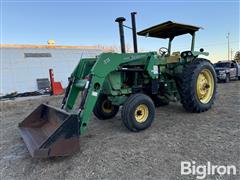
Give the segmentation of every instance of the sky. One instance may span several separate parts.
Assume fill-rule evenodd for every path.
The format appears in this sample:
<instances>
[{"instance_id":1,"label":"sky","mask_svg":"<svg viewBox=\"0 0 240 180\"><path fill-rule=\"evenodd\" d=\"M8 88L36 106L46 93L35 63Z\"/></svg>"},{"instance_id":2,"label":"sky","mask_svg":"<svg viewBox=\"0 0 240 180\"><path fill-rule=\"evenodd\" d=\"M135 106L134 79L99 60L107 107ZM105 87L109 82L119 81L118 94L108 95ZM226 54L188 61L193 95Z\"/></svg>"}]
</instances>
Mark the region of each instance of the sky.
<instances>
[{"instance_id":1,"label":"sky","mask_svg":"<svg viewBox=\"0 0 240 180\"><path fill-rule=\"evenodd\" d=\"M115 45L119 47L119 35L118 26L114 18L122 16L127 19L125 24L131 26L130 12L136 11L137 30L139 31L157 24L170 20L177 22L204 27L196 35L196 50L201 48L210 53L209 59L215 61L227 59L228 53L227 33L230 33L230 47L233 51L233 56L236 51L240 49L239 44L239 13L240 5L239 0L235 1L229 0L224 1L220 0L204 0L190 1L186 0L152 1L126 1L81 1L76 0L42 1L38 0L34 1L22 0L2 0L1 5L1 44L47 44L47 40L52 39L56 40L56 45L95 45L99 44L107 46ZM138 43L139 49L146 51L157 51L162 46L167 47L167 41L162 39L141 37L138 37ZM173 41L173 51L181 51L190 49L191 39L190 35L176 37ZM128 46L132 47L132 42L131 31L125 28L126 42Z\"/></svg>"}]
</instances>

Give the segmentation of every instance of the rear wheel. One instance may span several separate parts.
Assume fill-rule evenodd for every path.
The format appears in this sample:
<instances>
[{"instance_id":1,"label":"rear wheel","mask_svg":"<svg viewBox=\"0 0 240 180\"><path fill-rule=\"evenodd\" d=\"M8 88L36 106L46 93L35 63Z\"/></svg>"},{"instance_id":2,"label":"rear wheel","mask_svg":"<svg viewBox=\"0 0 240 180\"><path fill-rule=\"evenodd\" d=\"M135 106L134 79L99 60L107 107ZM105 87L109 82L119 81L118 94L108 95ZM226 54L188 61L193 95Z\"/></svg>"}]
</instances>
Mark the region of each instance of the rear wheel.
<instances>
[{"instance_id":1,"label":"rear wheel","mask_svg":"<svg viewBox=\"0 0 240 180\"><path fill-rule=\"evenodd\" d=\"M124 104L122 110L122 119L124 124L129 130L137 132L145 129L151 126L155 116L155 109L154 104L150 97L140 93L136 94L134 94L130 96Z\"/></svg>"},{"instance_id":2,"label":"rear wheel","mask_svg":"<svg viewBox=\"0 0 240 180\"><path fill-rule=\"evenodd\" d=\"M213 66L208 60L202 59L199 58L194 61L186 66L183 71L183 75L181 81L179 85L179 91L181 98L181 102L186 110L190 112L201 112L209 110L214 102L216 94L216 75Z\"/></svg>"},{"instance_id":3,"label":"rear wheel","mask_svg":"<svg viewBox=\"0 0 240 180\"><path fill-rule=\"evenodd\" d=\"M118 113L119 107L119 106L114 105L108 100L106 95L99 95L98 99L94 108L93 112L96 117L101 120L112 119L110 118L116 117L114 116Z\"/></svg>"}]
</instances>

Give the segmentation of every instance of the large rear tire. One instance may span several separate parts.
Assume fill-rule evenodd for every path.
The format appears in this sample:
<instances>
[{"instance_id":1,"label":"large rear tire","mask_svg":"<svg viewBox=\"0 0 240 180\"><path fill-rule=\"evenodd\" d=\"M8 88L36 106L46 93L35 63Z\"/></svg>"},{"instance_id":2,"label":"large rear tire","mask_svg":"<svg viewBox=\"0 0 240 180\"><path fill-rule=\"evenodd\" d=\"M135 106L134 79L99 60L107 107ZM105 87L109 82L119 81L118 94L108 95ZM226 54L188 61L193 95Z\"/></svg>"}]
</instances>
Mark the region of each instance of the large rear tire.
<instances>
[{"instance_id":1,"label":"large rear tire","mask_svg":"<svg viewBox=\"0 0 240 180\"><path fill-rule=\"evenodd\" d=\"M122 115L121 113L122 119L124 124L129 130L137 132L145 129L151 126L155 116L155 107L153 102L149 96L139 93L138 94L134 94L130 96L124 104L122 110Z\"/></svg>"},{"instance_id":2,"label":"large rear tire","mask_svg":"<svg viewBox=\"0 0 240 180\"><path fill-rule=\"evenodd\" d=\"M216 75L213 65L208 60L200 58L197 59L184 67L183 72L180 83L178 85L179 91L181 98L181 102L183 106L187 111L192 112L198 112L196 113L203 112L209 110L214 102L216 94L216 88L217 84L215 83L217 82Z\"/></svg>"},{"instance_id":3,"label":"large rear tire","mask_svg":"<svg viewBox=\"0 0 240 180\"><path fill-rule=\"evenodd\" d=\"M100 94L97 101L93 111L94 115L100 120L104 120L113 118L114 117L115 117L118 112L119 108L119 106L114 105L108 100L106 95L104 95Z\"/></svg>"}]
</instances>

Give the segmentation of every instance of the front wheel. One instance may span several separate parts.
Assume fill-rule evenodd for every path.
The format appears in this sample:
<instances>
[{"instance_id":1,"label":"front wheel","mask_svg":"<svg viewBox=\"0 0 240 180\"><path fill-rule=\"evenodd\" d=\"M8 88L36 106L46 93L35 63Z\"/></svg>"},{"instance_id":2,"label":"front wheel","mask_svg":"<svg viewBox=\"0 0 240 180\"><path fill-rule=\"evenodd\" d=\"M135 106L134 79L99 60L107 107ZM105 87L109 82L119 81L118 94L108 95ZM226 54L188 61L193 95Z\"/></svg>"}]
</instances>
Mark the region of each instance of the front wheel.
<instances>
[{"instance_id":1,"label":"front wheel","mask_svg":"<svg viewBox=\"0 0 240 180\"><path fill-rule=\"evenodd\" d=\"M216 85L217 87L216 80L216 74L213 65L207 60L198 58L193 62L187 65L186 66L183 71L183 75L181 81L179 85L179 91L181 98L181 102L183 106L187 111L192 112L203 112L209 110L214 102L216 94Z\"/></svg>"},{"instance_id":2,"label":"front wheel","mask_svg":"<svg viewBox=\"0 0 240 180\"><path fill-rule=\"evenodd\" d=\"M100 120L104 120L113 118L118 113L119 107L120 106L113 105L107 98L107 96L100 94L97 101L93 111L94 115Z\"/></svg>"},{"instance_id":3,"label":"front wheel","mask_svg":"<svg viewBox=\"0 0 240 180\"><path fill-rule=\"evenodd\" d=\"M129 130L137 132L145 129L151 126L155 116L155 107L153 102L149 96L139 93L138 94L134 94L130 96L124 104L122 110L122 119L124 124Z\"/></svg>"}]
</instances>

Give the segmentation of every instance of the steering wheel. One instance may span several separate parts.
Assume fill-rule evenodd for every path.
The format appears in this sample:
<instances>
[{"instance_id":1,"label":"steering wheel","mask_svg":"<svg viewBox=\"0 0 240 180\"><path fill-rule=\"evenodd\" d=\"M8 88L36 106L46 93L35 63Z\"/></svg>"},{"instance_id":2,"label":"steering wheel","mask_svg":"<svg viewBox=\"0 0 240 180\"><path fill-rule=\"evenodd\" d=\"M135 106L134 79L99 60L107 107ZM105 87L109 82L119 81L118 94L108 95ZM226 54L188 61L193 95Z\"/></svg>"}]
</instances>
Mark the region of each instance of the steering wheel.
<instances>
[{"instance_id":1,"label":"steering wheel","mask_svg":"<svg viewBox=\"0 0 240 180\"><path fill-rule=\"evenodd\" d=\"M168 48L165 47L161 47L159 50L159 54L162 56L168 53Z\"/></svg>"}]
</instances>

